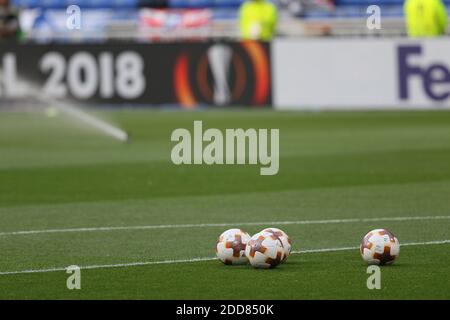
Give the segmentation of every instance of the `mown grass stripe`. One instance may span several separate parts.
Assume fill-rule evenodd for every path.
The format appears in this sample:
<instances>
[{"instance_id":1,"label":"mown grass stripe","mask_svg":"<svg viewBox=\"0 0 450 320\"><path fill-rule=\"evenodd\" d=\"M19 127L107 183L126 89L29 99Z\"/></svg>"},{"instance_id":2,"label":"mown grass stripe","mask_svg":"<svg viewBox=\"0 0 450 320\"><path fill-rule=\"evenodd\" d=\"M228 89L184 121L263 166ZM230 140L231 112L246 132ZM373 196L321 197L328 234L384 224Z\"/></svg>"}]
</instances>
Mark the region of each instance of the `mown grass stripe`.
<instances>
[{"instance_id":1,"label":"mown grass stripe","mask_svg":"<svg viewBox=\"0 0 450 320\"><path fill-rule=\"evenodd\" d=\"M445 220L450 219L450 216L421 216L417 217L391 217L369 218L334 219L322 220L309 220L287 221L246 222L213 223L193 224L177 224L155 225L133 226L101 227L68 228L54 229L32 230L0 232L0 236L8 236L29 235L55 233L88 232L115 231L140 230L191 228L224 227L237 226L280 225L298 225L321 224L361 223L370 222L395 221L435 220Z\"/></svg>"},{"instance_id":2,"label":"mown grass stripe","mask_svg":"<svg viewBox=\"0 0 450 320\"><path fill-rule=\"evenodd\" d=\"M94 269L117 268L143 266L165 264L172 264L189 263L209 261L217 260L217 257L206 257L202 258L198 258L175 260L150 261L142 262L137 262L113 264L96 265L80 266L80 269L87 270ZM66 268L62 267L55 268L22 270L16 271L8 271L0 272L0 275L12 275L23 274L42 273L66 271ZM298 254L321 253L355 250L356 250L360 247L341 247L339 248L332 248L314 249L295 251L291 252L291 254ZM402 246L414 246L435 245L450 244L450 240L437 240L439 241L417 242L400 244Z\"/></svg>"}]
</instances>

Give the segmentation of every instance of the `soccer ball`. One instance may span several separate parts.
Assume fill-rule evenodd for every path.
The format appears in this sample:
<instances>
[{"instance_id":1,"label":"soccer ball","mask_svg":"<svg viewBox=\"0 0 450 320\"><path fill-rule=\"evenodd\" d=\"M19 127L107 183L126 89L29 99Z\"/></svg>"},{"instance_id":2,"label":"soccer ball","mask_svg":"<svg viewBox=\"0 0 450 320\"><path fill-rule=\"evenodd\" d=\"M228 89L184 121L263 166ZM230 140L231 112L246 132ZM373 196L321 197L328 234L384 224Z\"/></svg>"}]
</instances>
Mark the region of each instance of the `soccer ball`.
<instances>
[{"instance_id":1,"label":"soccer ball","mask_svg":"<svg viewBox=\"0 0 450 320\"><path fill-rule=\"evenodd\" d=\"M229 229L222 233L219 237L216 246L216 254L220 261L227 265L234 265L245 264L249 261L245 255L245 250L247 242L250 240L250 235L246 232L240 229Z\"/></svg>"},{"instance_id":2,"label":"soccer ball","mask_svg":"<svg viewBox=\"0 0 450 320\"><path fill-rule=\"evenodd\" d=\"M284 257L282 261L283 262L285 262L290 254L292 249L291 241L289 237L285 232L280 229L276 228L267 228L262 231L262 232L266 232L271 234L277 237L281 242L283 246L284 250Z\"/></svg>"},{"instance_id":3,"label":"soccer ball","mask_svg":"<svg viewBox=\"0 0 450 320\"><path fill-rule=\"evenodd\" d=\"M375 229L366 234L362 240L360 246L360 252L363 259L365 261L369 264L382 265L387 265L392 264L399 255L400 249L400 244L397 238L389 231L385 229Z\"/></svg>"},{"instance_id":4,"label":"soccer ball","mask_svg":"<svg viewBox=\"0 0 450 320\"><path fill-rule=\"evenodd\" d=\"M283 246L281 240L276 236L270 233L266 232L261 232L254 235L248 242L246 247L245 254L248 258L251 265L256 268L273 268L280 264L283 260L285 255Z\"/></svg>"}]
</instances>

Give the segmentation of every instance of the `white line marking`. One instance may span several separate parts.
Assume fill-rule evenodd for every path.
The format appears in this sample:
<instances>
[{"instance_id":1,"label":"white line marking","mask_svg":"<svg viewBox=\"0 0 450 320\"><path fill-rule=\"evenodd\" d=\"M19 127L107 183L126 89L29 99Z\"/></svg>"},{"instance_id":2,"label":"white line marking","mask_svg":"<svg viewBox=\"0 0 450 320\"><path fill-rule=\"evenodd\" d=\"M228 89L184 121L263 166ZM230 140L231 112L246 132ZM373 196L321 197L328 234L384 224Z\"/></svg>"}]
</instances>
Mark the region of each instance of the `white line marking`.
<instances>
[{"instance_id":1,"label":"white line marking","mask_svg":"<svg viewBox=\"0 0 450 320\"><path fill-rule=\"evenodd\" d=\"M192 263L196 262L213 261L218 259L214 257L205 257L203 258L198 258L178 260L149 261L145 262L138 262L114 264L97 265L81 266L80 269L86 270L93 269L116 268L128 267L143 266L165 264L169 264ZM56 268L42 269L37 269L14 271L10 271L0 272L0 275L14 275L21 274L44 273L66 271L66 268L60 267ZM313 249L296 251L292 251L291 254L297 254L320 253L344 251L357 250L360 248L358 247L343 247L339 248L333 248ZM450 244L450 240L440 240L438 241L419 242L407 243L401 244L401 246L416 246L433 245Z\"/></svg>"},{"instance_id":2,"label":"white line marking","mask_svg":"<svg viewBox=\"0 0 450 320\"><path fill-rule=\"evenodd\" d=\"M450 216L421 216L417 217L392 217L370 218L335 219L323 220L310 220L288 221L255 222L215 223L193 224L150 225L138 226L108 227L94 227L76 228L54 229L20 231L0 232L0 236L31 235L36 234L59 233L82 232L112 231L129 230L142 230L163 229L186 228L224 227L237 225L242 226L276 225L298 225L321 224L335 224L346 223L371 222L394 221L436 220L446 220L450 219Z\"/></svg>"},{"instance_id":3,"label":"white line marking","mask_svg":"<svg viewBox=\"0 0 450 320\"><path fill-rule=\"evenodd\" d=\"M355 250L359 250L359 246L354 246L356 247L350 247L332 248L318 249L304 250L296 251L292 251L291 254L299 254L312 253L333 252L342 251ZM401 243L401 246L412 246L431 245L450 244L450 240L439 240L435 241L419 242Z\"/></svg>"}]
</instances>

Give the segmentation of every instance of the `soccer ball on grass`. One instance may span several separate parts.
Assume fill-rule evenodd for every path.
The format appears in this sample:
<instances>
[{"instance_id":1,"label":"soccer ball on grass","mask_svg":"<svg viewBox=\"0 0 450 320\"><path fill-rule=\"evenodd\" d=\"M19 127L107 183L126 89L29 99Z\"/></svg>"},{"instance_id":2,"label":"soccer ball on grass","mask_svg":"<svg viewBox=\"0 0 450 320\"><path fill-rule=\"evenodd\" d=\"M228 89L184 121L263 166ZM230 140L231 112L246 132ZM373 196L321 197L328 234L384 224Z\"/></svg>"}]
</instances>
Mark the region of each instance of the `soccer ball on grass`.
<instances>
[{"instance_id":1,"label":"soccer ball on grass","mask_svg":"<svg viewBox=\"0 0 450 320\"><path fill-rule=\"evenodd\" d=\"M254 235L248 242L246 248L245 253L251 265L256 268L273 268L279 265L284 259L285 253L281 240L276 236L268 232L263 231Z\"/></svg>"},{"instance_id":2,"label":"soccer ball on grass","mask_svg":"<svg viewBox=\"0 0 450 320\"><path fill-rule=\"evenodd\" d=\"M371 265L389 265L393 263L398 257L400 252L400 244L397 238L389 231L385 229L375 229L366 234L362 240L360 246L360 252L362 257L364 261Z\"/></svg>"},{"instance_id":3,"label":"soccer ball on grass","mask_svg":"<svg viewBox=\"0 0 450 320\"><path fill-rule=\"evenodd\" d=\"M262 231L262 232L266 232L271 234L277 237L281 242L283 246L284 250L284 257L282 261L283 262L285 262L290 254L292 249L292 245L291 240L287 234L282 230L277 228L267 228Z\"/></svg>"},{"instance_id":4,"label":"soccer ball on grass","mask_svg":"<svg viewBox=\"0 0 450 320\"><path fill-rule=\"evenodd\" d=\"M235 265L244 264L248 263L248 259L245 255L245 250L247 243L250 239L250 235L246 232L240 229L229 229L222 233L219 237L216 246L216 254L220 261L227 265Z\"/></svg>"}]
</instances>

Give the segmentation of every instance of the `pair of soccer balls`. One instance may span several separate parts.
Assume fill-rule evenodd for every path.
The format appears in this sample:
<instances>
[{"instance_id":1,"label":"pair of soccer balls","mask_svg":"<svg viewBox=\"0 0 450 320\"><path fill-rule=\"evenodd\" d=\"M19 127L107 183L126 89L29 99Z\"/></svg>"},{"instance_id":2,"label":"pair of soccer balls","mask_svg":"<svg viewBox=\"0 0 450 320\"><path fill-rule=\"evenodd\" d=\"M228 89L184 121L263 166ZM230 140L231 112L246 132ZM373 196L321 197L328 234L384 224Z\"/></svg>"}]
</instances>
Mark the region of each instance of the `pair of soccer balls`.
<instances>
[{"instance_id":1,"label":"pair of soccer balls","mask_svg":"<svg viewBox=\"0 0 450 320\"><path fill-rule=\"evenodd\" d=\"M276 228L267 228L251 237L248 233L240 229L231 229L227 230L220 235L216 245L216 253L219 260L228 265L240 265L249 263L256 268L274 268L285 261L288 257L291 251L291 240L285 232Z\"/></svg>"}]
</instances>

